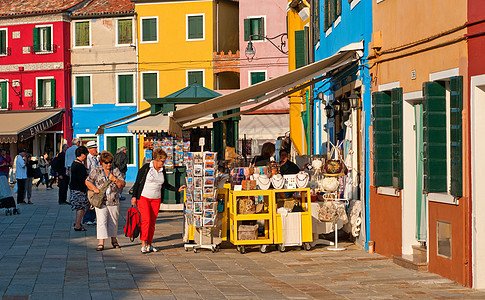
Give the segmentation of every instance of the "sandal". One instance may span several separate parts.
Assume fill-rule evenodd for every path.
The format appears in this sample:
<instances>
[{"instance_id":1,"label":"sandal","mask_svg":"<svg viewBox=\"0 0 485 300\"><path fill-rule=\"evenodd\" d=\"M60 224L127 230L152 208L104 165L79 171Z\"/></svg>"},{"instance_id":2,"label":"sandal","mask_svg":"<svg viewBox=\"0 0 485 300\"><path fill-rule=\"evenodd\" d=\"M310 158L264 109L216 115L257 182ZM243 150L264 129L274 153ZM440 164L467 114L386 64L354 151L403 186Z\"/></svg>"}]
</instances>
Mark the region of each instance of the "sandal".
<instances>
[{"instance_id":1,"label":"sandal","mask_svg":"<svg viewBox=\"0 0 485 300\"><path fill-rule=\"evenodd\" d=\"M83 227L82 226L79 228L75 228L74 226L74 230L77 231L88 231Z\"/></svg>"},{"instance_id":2,"label":"sandal","mask_svg":"<svg viewBox=\"0 0 485 300\"><path fill-rule=\"evenodd\" d=\"M104 245L98 244L97 249L96 247L96 251L103 251L104 249Z\"/></svg>"},{"instance_id":3,"label":"sandal","mask_svg":"<svg viewBox=\"0 0 485 300\"><path fill-rule=\"evenodd\" d=\"M118 242L111 242L112 247L116 249L117 249L121 248Z\"/></svg>"}]
</instances>

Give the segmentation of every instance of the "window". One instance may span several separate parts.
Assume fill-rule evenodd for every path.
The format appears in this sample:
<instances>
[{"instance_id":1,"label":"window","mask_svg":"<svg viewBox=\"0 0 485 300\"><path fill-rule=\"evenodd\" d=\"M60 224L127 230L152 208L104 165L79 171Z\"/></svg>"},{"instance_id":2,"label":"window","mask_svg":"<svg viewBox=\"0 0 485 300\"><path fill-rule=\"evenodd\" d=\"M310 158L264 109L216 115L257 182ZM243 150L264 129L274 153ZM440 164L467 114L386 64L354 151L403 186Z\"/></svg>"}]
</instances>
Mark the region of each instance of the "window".
<instances>
[{"instance_id":1,"label":"window","mask_svg":"<svg viewBox=\"0 0 485 300\"><path fill-rule=\"evenodd\" d=\"M255 84L266 80L266 72L262 71L258 71L260 72L250 72L250 85L254 85Z\"/></svg>"},{"instance_id":2,"label":"window","mask_svg":"<svg viewBox=\"0 0 485 300\"><path fill-rule=\"evenodd\" d=\"M187 40L203 40L204 38L204 28L205 30L204 21L204 14L199 14L197 15L187 15Z\"/></svg>"},{"instance_id":3,"label":"window","mask_svg":"<svg viewBox=\"0 0 485 300\"><path fill-rule=\"evenodd\" d=\"M7 29L0 29L0 56L9 54L8 53L7 34Z\"/></svg>"},{"instance_id":4,"label":"window","mask_svg":"<svg viewBox=\"0 0 485 300\"><path fill-rule=\"evenodd\" d=\"M142 73L142 83L143 91L142 96L143 94L143 99L157 98L158 96L158 73Z\"/></svg>"},{"instance_id":5,"label":"window","mask_svg":"<svg viewBox=\"0 0 485 300\"><path fill-rule=\"evenodd\" d=\"M254 40L263 40L264 36L265 36L264 23L264 17L254 17L256 18L252 18L244 19L244 39L245 41Z\"/></svg>"},{"instance_id":6,"label":"window","mask_svg":"<svg viewBox=\"0 0 485 300\"><path fill-rule=\"evenodd\" d=\"M158 40L158 19L156 18L141 18L142 43L143 42L157 42Z\"/></svg>"},{"instance_id":7,"label":"window","mask_svg":"<svg viewBox=\"0 0 485 300\"><path fill-rule=\"evenodd\" d=\"M130 104L134 103L134 76L131 74L120 74L122 75L118 75L118 103L121 104Z\"/></svg>"},{"instance_id":8,"label":"window","mask_svg":"<svg viewBox=\"0 0 485 300\"><path fill-rule=\"evenodd\" d=\"M423 93L424 97L423 110L423 139L424 173L424 191L428 193L444 193L456 197L462 197L462 125L463 91L463 76L452 77L449 81L425 82L423 85ZM432 201L432 196L428 198Z\"/></svg>"},{"instance_id":9,"label":"window","mask_svg":"<svg viewBox=\"0 0 485 300\"><path fill-rule=\"evenodd\" d=\"M443 257L451 259L452 252L451 243L451 229L452 231L451 223L437 220L437 255Z\"/></svg>"},{"instance_id":10,"label":"window","mask_svg":"<svg viewBox=\"0 0 485 300\"><path fill-rule=\"evenodd\" d=\"M81 22L75 22L75 46L78 47L85 47L90 46L90 26L89 21L85 21Z\"/></svg>"},{"instance_id":11,"label":"window","mask_svg":"<svg viewBox=\"0 0 485 300\"><path fill-rule=\"evenodd\" d=\"M296 68L299 68L308 64L309 62L308 48L309 28L304 26L304 30L295 31L295 64Z\"/></svg>"},{"instance_id":12,"label":"window","mask_svg":"<svg viewBox=\"0 0 485 300\"><path fill-rule=\"evenodd\" d=\"M76 76L75 79L75 104L78 105L90 105L91 103L91 76Z\"/></svg>"},{"instance_id":13,"label":"window","mask_svg":"<svg viewBox=\"0 0 485 300\"><path fill-rule=\"evenodd\" d=\"M381 187L391 186L397 189L403 189L403 163L402 159L403 147L403 119L402 115L403 109L403 88L395 88L388 92L376 92L372 94L373 107L372 109L374 144L374 186Z\"/></svg>"},{"instance_id":14,"label":"window","mask_svg":"<svg viewBox=\"0 0 485 300\"><path fill-rule=\"evenodd\" d=\"M48 79L37 79L37 107L53 107L55 106L56 94L56 83L55 79L51 78L46 78Z\"/></svg>"},{"instance_id":15,"label":"window","mask_svg":"<svg viewBox=\"0 0 485 300\"><path fill-rule=\"evenodd\" d=\"M1 81L0 84L0 109L7 109L8 107L8 85L7 81Z\"/></svg>"},{"instance_id":16,"label":"window","mask_svg":"<svg viewBox=\"0 0 485 300\"><path fill-rule=\"evenodd\" d=\"M133 136L106 136L106 150L115 155L120 147L125 146L127 147L128 165L134 164L134 155Z\"/></svg>"},{"instance_id":17,"label":"window","mask_svg":"<svg viewBox=\"0 0 485 300\"><path fill-rule=\"evenodd\" d=\"M202 86L204 86L204 71L202 70L195 70L193 71L187 71L187 86L194 84L198 84Z\"/></svg>"},{"instance_id":18,"label":"window","mask_svg":"<svg viewBox=\"0 0 485 300\"><path fill-rule=\"evenodd\" d=\"M33 29L33 48L34 52L49 52L53 50L52 39L52 26L38 26Z\"/></svg>"},{"instance_id":19,"label":"window","mask_svg":"<svg viewBox=\"0 0 485 300\"><path fill-rule=\"evenodd\" d=\"M341 14L342 10L342 0L323 0L325 1L324 5L324 29L325 33L328 30Z\"/></svg>"},{"instance_id":20,"label":"window","mask_svg":"<svg viewBox=\"0 0 485 300\"><path fill-rule=\"evenodd\" d=\"M88 142L93 141L99 146L98 140L96 135L77 135L76 137L80 139L81 143L81 146L86 146Z\"/></svg>"},{"instance_id":21,"label":"window","mask_svg":"<svg viewBox=\"0 0 485 300\"><path fill-rule=\"evenodd\" d=\"M133 40L133 23L131 19L120 19L122 20L118 20L117 33L117 43L120 45L132 44Z\"/></svg>"}]
</instances>

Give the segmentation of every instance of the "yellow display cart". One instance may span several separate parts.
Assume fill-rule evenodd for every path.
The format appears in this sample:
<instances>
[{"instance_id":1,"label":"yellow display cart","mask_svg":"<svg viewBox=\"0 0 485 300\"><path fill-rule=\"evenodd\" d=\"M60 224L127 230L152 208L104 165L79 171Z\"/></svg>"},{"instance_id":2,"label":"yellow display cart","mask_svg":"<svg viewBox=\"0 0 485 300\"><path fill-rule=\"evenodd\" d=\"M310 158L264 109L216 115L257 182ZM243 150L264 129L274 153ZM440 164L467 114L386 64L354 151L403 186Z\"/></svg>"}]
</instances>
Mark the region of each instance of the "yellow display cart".
<instances>
[{"instance_id":1,"label":"yellow display cart","mask_svg":"<svg viewBox=\"0 0 485 300\"><path fill-rule=\"evenodd\" d=\"M298 192L302 195L296 199L302 207L303 212L300 212L301 220L300 226L301 234L301 245L307 251L311 250L311 243L313 242L312 227L311 202L311 197L310 188L300 188L294 189L271 190L274 194L273 199L275 199L274 212L273 211L274 219L274 244L277 244L277 249L284 253L286 246L284 245L283 234L283 223L281 214L277 213L276 211L278 207L283 206L281 202L286 201L286 199L279 197L280 194L285 193L291 193Z\"/></svg>"},{"instance_id":2,"label":"yellow display cart","mask_svg":"<svg viewBox=\"0 0 485 300\"><path fill-rule=\"evenodd\" d=\"M260 246L260 252L266 252L267 246L273 244L274 238L273 226L274 220L274 193L270 190L262 190L236 191L230 190L229 193L230 208L229 206L230 242L236 246L238 251L242 254L246 252L246 246ZM238 211L238 200L249 197L262 197L264 205L260 213L242 214ZM255 239L240 239L238 235L239 226L243 225L243 223L256 223L258 222L264 222L264 232L261 237L257 233Z\"/></svg>"}]
</instances>

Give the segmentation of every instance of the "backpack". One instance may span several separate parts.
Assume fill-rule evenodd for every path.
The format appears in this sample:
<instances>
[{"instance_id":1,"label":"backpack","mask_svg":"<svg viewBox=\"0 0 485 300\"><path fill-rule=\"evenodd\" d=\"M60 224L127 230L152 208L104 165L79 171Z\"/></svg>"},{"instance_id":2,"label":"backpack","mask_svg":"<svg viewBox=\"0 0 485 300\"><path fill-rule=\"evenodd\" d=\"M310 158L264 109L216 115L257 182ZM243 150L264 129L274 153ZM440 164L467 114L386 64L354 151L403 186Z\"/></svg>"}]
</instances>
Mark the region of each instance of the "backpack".
<instances>
[{"instance_id":1,"label":"backpack","mask_svg":"<svg viewBox=\"0 0 485 300\"><path fill-rule=\"evenodd\" d=\"M124 228L125 236L130 238L130 241L134 241L140 234L141 228L141 216L138 209L134 206L131 206L127 213L127 220Z\"/></svg>"}]
</instances>

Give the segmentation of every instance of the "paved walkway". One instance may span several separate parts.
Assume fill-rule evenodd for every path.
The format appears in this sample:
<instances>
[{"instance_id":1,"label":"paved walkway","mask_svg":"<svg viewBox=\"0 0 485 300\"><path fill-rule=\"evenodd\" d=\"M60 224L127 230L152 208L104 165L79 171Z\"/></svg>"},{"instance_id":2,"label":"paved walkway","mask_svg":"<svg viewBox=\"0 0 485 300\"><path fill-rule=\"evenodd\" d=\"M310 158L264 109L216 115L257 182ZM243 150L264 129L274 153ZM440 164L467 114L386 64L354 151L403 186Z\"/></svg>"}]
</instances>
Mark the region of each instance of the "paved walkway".
<instances>
[{"instance_id":1,"label":"paved walkway","mask_svg":"<svg viewBox=\"0 0 485 300\"><path fill-rule=\"evenodd\" d=\"M485 298L485 293L468 289L434 274L411 271L393 264L391 260L376 254L369 254L350 244L347 251L336 253L320 247L308 252L296 248L284 253L275 251L263 255L255 248L242 256L231 245L223 246L220 252L214 253L202 249L199 253L185 252L181 238L181 213L159 213L154 244L163 250L157 253L141 254L139 241L132 243L122 233L129 201L122 201L119 228L121 249L108 249L101 252L96 252L95 226L87 226L88 232L75 232L72 228L74 214L68 205L57 206L57 189L49 191L40 188L34 191L33 205L21 205L21 215L11 216L0 215L0 294L5 299L223 299L366 299L411 298L428 299L451 298Z\"/></svg>"}]
</instances>

